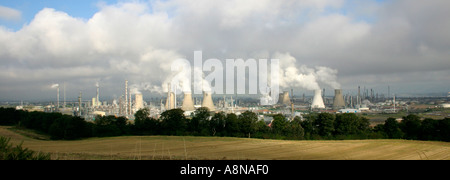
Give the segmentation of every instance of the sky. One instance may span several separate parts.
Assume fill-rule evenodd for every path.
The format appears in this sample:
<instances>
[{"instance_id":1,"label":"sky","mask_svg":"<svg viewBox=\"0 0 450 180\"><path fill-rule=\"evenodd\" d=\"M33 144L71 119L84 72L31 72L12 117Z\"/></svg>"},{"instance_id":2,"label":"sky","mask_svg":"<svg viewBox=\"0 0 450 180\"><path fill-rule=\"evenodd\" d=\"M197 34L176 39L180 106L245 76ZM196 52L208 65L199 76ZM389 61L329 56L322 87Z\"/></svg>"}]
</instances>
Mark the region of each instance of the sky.
<instances>
[{"instance_id":1,"label":"sky","mask_svg":"<svg viewBox=\"0 0 450 180\"><path fill-rule=\"evenodd\" d=\"M445 94L450 91L450 23L450 1L444 0L301 0L155 0L63 0L0 0L0 101L29 101L54 99L55 90L53 84L66 85L68 99L76 100L80 91L87 97L94 97L97 82L101 88L101 97L105 99L122 96L125 78L138 91L161 93L167 79L173 76L170 65L175 59L184 58L193 62L194 51L203 51L203 60L215 58L223 61L227 59L264 59L279 58L284 78L295 78L281 88L286 90L294 88L297 93L313 94L310 88L294 79L312 75L318 85L332 95L332 90L337 83L346 93L356 93L358 85L386 94L388 85L393 93L408 95L421 95L429 93ZM330 83L325 78L335 81Z\"/></svg>"}]
</instances>

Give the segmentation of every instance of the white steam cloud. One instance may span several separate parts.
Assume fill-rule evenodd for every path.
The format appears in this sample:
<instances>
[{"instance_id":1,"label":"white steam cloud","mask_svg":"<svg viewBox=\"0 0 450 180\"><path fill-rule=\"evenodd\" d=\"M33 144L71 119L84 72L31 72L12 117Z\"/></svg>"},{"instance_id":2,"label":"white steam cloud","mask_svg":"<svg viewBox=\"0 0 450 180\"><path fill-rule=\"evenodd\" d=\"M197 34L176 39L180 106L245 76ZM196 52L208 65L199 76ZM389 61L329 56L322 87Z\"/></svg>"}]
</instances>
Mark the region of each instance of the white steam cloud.
<instances>
[{"instance_id":1,"label":"white steam cloud","mask_svg":"<svg viewBox=\"0 0 450 180\"><path fill-rule=\"evenodd\" d=\"M164 91L167 92L167 83L171 82L172 84L171 91L175 91L175 89L177 93L183 92L186 93L192 93L192 86L194 86L194 88L201 88L201 91L211 92L212 90L211 85L208 80L205 79L205 74L202 70L201 68L196 67L192 68L188 67L189 65L190 64L185 64L184 68L190 68L189 70L181 69L176 68L177 72L173 72L173 74L175 74L165 81L162 86L163 86ZM195 76L200 76L197 78L192 78L192 72Z\"/></svg>"},{"instance_id":2,"label":"white steam cloud","mask_svg":"<svg viewBox=\"0 0 450 180\"><path fill-rule=\"evenodd\" d=\"M295 66L297 60L292 56L288 53L275 53L273 57L275 59L280 59L280 86L284 88L295 87L304 88L308 90L316 90L320 89L319 82L328 85L334 89L340 89L341 85L337 81L337 75L338 71L334 69L327 67L322 66L318 66L314 68L310 68L304 65L303 65L298 68Z\"/></svg>"},{"instance_id":3,"label":"white steam cloud","mask_svg":"<svg viewBox=\"0 0 450 180\"><path fill-rule=\"evenodd\" d=\"M138 84L132 84L130 87L130 93L133 94L142 94L142 91L147 91L151 93L157 93L162 94L163 92L162 87L157 85L153 85L150 83L142 83Z\"/></svg>"}]
</instances>

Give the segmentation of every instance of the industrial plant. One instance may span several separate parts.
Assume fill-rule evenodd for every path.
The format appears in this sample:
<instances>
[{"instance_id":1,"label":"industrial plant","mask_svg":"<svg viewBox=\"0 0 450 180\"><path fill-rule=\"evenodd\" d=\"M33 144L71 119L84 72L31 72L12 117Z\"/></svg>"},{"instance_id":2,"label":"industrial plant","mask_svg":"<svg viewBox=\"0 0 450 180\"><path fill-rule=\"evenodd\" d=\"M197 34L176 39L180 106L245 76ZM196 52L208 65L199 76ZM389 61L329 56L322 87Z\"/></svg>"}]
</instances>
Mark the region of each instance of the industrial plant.
<instances>
[{"instance_id":1,"label":"industrial plant","mask_svg":"<svg viewBox=\"0 0 450 180\"><path fill-rule=\"evenodd\" d=\"M66 102L65 84L62 88L64 98L62 104L60 101L60 85L56 84L52 85L52 89L56 90L55 100L46 104L42 104L34 105L21 103L16 105L16 109L23 109L31 111L59 112L70 115L80 116L88 120L95 121L96 116L123 116L127 118L132 122L134 119L134 114L139 110L145 108L149 110L151 116L157 118L165 111L172 109L180 109L184 111L186 117L191 117L197 108L204 107L208 108L212 113L217 112L234 113L238 115L245 111L251 111L257 113L260 119L265 121L269 124L272 119L270 115L277 114L281 114L285 115L287 119L291 120L296 117L303 119L304 115L314 112L345 113L382 114L396 113L403 111L413 112L433 108L449 108L449 96L437 97L398 97L393 93L391 94L389 85L386 92L375 92L374 90L359 86L349 90L337 89L333 89L335 94L329 95L325 94L326 89L317 89L313 91L309 90L291 88L290 91L283 91L279 95L278 103L273 105L267 106L260 105L260 97L247 95L220 95L205 91L200 95L194 95L190 92L177 93L172 90L169 83L167 93L152 97L144 97L144 93L131 91L126 79L123 88L122 95L116 98L108 100L101 97L101 84L95 83L96 92L94 97L84 97L83 92L79 92L78 97L78 101ZM450 115L445 114L437 114L442 117L446 117Z\"/></svg>"}]
</instances>

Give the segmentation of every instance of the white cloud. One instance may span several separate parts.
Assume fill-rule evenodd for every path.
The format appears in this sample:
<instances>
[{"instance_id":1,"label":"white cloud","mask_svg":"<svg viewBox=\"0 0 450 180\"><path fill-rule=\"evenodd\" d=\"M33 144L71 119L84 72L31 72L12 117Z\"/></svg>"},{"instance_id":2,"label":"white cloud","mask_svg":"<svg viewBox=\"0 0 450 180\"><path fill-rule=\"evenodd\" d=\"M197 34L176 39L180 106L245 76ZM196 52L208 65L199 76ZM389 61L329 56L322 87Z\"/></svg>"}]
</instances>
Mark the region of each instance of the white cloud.
<instances>
[{"instance_id":1,"label":"white cloud","mask_svg":"<svg viewBox=\"0 0 450 180\"><path fill-rule=\"evenodd\" d=\"M230 58L266 58L278 56L287 60L282 65L286 72L293 74L305 73L304 79L312 79L308 72L328 72L327 76L315 80L326 83L324 79L336 78L344 86L353 86L361 81L357 77L376 77L380 79L389 79L389 75L395 74L399 81L406 78L411 71L425 76L431 72L450 70L450 66L448 62L450 42L448 34L450 26L447 20L450 5L445 1L434 0L421 2L399 1L391 3L378 4L373 8L373 3L359 3L362 9L372 9L369 14L376 17L374 22L367 22L357 17L360 12L344 13L328 10L346 8L344 0L271 1L267 0L220 0L216 1L204 0L189 1L181 0L155 1L148 2L123 2L112 5L100 4L98 12L88 19L80 19L50 8L42 9L32 21L16 32L0 27L0 93L6 97L14 92L8 91L11 87L22 88L21 83L47 84L61 81L72 80L80 86L91 86L100 79L104 80L103 84L113 87L121 87L126 78L133 84L149 84L150 89L157 89L170 75L170 63L179 58L191 59L195 50L203 50L203 59L216 58L223 60ZM4 18L2 11L0 6L0 17ZM287 69L294 66L298 69ZM282 54L276 52L288 52Z\"/></svg>"},{"instance_id":2,"label":"white cloud","mask_svg":"<svg viewBox=\"0 0 450 180\"><path fill-rule=\"evenodd\" d=\"M0 5L0 19L15 21L17 21L21 19L22 13L18 10L11 8L3 6Z\"/></svg>"}]
</instances>

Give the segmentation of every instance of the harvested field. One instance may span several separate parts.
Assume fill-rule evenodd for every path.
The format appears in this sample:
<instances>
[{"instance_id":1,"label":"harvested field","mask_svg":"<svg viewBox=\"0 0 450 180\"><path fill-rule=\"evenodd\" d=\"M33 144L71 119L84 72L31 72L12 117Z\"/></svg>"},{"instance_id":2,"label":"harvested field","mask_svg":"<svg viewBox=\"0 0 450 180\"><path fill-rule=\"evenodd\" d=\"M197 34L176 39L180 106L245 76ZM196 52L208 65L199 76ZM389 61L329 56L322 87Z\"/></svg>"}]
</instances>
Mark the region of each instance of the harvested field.
<instances>
[{"instance_id":1,"label":"harvested field","mask_svg":"<svg viewBox=\"0 0 450 180\"><path fill-rule=\"evenodd\" d=\"M91 138L83 140L71 141L60 141L40 140L24 136L13 131L4 126L0 126L0 136L11 137L11 142L17 144L23 141L23 146L36 151L48 152L52 154L52 159L144 159L148 160L159 159L217 160L223 159L232 160L244 160L248 159L265 160L358 160L363 159L374 160L378 159L419 160L435 159L442 160L450 160L450 143L444 142L411 141L405 140L354 140L332 141L297 141L253 139L221 137L191 137L169 136L129 136L102 138Z\"/></svg>"}]
</instances>

